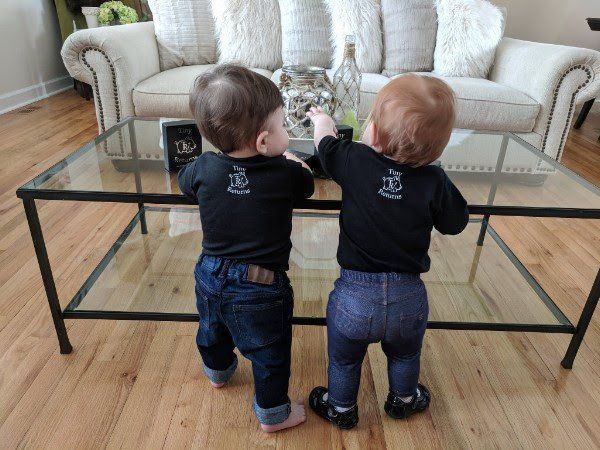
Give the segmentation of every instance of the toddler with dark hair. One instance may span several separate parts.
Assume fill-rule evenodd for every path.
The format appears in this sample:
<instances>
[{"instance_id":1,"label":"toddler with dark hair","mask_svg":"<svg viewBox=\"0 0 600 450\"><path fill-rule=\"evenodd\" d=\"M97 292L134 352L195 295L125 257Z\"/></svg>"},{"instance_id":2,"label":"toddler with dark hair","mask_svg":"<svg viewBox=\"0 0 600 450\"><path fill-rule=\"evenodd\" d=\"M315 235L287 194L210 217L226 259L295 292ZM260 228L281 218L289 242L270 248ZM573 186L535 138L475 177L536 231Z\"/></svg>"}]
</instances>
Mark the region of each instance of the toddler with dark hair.
<instances>
[{"instance_id":1,"label":"toddler with dark hair","mask_svg":"<svg viewBox=\"0 0 600 450\"><path fill-rule=\"evenodd\" d=\"M202 253L195 269L196 299L200 322L196 340L203 362L203 368L213 387L220 388L229 380L238 365L234 348L251 361L255 386L254 411L264 431L273 432L305 422L305 411L302 402L289 402L288 393L291 359L293 292L286 274L291 247L292 208L294 201L310 197L315 189L312 174L304 163L287 152L288 136L285 129L281 95L274 83L265 77L242 67L231 65L221 65L199 76L190 95L190 107L202 136L213 144L221 153L206 152L179 172L179 184L181 192L198 203L203 232Z\"/></svg>"},{"instance_id":2,"label":"toddler with dark hair","mask_svg":"<svg viewBox=\"0 0 600 450\"><path fill-rule=\"evenodd\" d=\"M342 188L339 246L337 256L342 271L330 295L327 310L328 353L329 357L328 388L316 387L309 396L310 407L318 414L341 428L353 428L358 422L357 399L362 363L370 343L380 342L388 361L389 394L385 406L386 413L393 418L405 418L416 412L425 410L429 403L429 391L419 381L421 347L427 324L428 310L427 294L419 273L429 271L430 261L428 254L432 227L445 234L459 234L468 222L467 203L441 168L430 164L440 156L450 137L455 116L453 91L442 81L433 77L406 75L390 81L376 97L362 143L337 139L333 120L320 109L313 108L309 114L315 126L314 138L323 167Z\"/></svg>"}]
</instances>

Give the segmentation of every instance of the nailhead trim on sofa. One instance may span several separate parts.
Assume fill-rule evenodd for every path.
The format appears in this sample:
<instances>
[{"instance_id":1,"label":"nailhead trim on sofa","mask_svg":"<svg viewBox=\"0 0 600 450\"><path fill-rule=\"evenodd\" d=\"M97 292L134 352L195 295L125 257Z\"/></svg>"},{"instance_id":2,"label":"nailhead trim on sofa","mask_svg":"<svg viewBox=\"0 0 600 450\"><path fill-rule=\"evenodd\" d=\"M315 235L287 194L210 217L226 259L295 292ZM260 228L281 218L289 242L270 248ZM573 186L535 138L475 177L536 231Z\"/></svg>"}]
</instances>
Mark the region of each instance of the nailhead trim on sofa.
<instances>
[{"instance_id":1,"label":"nailhead trim on sofa","mask_svg":"<svg viewBox=\"0 0 600 450\"><path fill-rule=\"evenodd\" d=\"M116 110L117 122L121 121L116 75L115 69L113 63L107 55L105 51L95 47L86 47L81 52L83 64L89 69L92 74L94 87L98 103L98 107L100 118L101 132L106 131L104 120L102 100L101 101L98 85L97 73L88 62L86 58L87 52L92 51L99 52L105 59L110 69L112 78L113 92Z\"/></svg>"},{"instance_id":2,"label":"nailhead trim on sofa","mask_svg":"<svg viewBox=\"0 0 600 450\"><path fill-rule=\"evenodd\" d=\"M589 83L592 77L591 69L589 67L582 65L576 65L569 68L561 77L554 90L553 100L544 135L541 147L541 151L545 153L546 145L552 119L557 101L558 93L564 80L568 74L575 70L582 70L587 74L587 78L586 82L582 83L573 94L570 103L567 119L561 137L560 144L556 158L558 160L560 159L564 146L565 141L569 128L571 122L573 109L577 94L579 93L581 89Z\"/></svg>"},{"instance_id":3,"label":"nailhead trim on sofa","mask_svg":"<svg viewBox=\"0 0 600 450\"><path fill-rule=\"evenodd\" d=\"M94 47L85 47L81 53L81 58L84 64L91 72L93 80L93 86L98 107L101 132L105 132L106 128L104 118L104 111L102 101L99 90L97 74L93 67L88 62L86 58L87 53L91 51L99 52L104 58L110 68L113 88L113 96L115 104L115 109L117 122L121 122L121 115L116 76L116 72L112 62L104 50ZM105 151L108 156L125 156L122 133L119 131L119 137L121 152L113 154L109 153L107 148L105 147ZM107 141L104 141L105 146Z\"/></svg>"},{"instance_id":4,"label":"nailhead trim on sofa","mask_svg":"<svg viewBox=\"0 0 600 450\"><path fill-rule=\"evenodd\" d=\"M443 164L442 162L441 166L444 170L448 170L460 172L473 172L492 173L496 171L496 167L494 166L473 165L455 164ZM539 173L546 172L550 173L555 171L554 169L541 167L542 160L540 159L537 164L536 168L503 167L502 170L503 173Z\"/></svg>"}]
</instances>

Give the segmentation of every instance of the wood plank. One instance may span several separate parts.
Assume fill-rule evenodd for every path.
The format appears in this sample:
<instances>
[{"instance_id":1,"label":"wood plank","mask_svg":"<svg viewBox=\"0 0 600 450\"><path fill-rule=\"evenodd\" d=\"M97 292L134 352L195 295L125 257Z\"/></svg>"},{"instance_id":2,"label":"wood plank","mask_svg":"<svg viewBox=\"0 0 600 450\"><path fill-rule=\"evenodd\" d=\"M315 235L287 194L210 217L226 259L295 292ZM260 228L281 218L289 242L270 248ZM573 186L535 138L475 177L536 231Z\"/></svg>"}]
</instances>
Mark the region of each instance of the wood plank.
<instances>
[{"instance_id":1,"label":"wood plank","mask_svg":"<svg viewBox=\"0 0 600 450\"><path fill-rule=\"evenodd\" d=\"M600 316L596 312L572 371L563 370L559 364L570 336L527 333L428 331L422 358L422 379L433 391L431 410L402 423L388 418L382 410L387 390L386 361L377 347L372 347L365 362L359 400L361 419L358 429L343 433L309 412L306 425L270 437L260 432L251 410L252 387L250 365L243 360L230 386L220 392L211 389L202 374L194 340L195 324L94 321L66 321L75 350L72 355L60 355L20 201L13 195L16 188L93 137L97 131L92 103L67 92L37 103L32 113L11 112L0 117L0 158L14 163L0 165L0 447L112 447L200 447L207 448L258 447L292 448L525 447L600 447ZM600 262L600 223L596 220L493 218L492 225L572 321L578 317ZM40 202L39 209L62 301L68 301L135 212L135 206ZM295 327L290 395L304 398L313 386L326 384L326 340L323 328ZM318 314L326 303L328 287L337 270L331 264L336 242L330 241L326 247L319 243L324 258L315 264L305 258L315 247L297 248L291 261L297 273L296 297L310 299L301 306L306 314ZM596 140L600 127L600 116L591 114L581 130L571 131L562 161L594 183L600 184L600 147ZM492 264L477 275L484 292L496 292L515 299L506 313L517 317L527 312L516 301L514 286L497 286ZM460 290L452 291L441 285L438 296L452 296L440 304L450 308L435 313L477 315L479 306L466 303ZM175 239L167 246L157 249L164 257L163 265L153 266L153 270L172 270L180 261L184 239ZM462 250L453 265L451 260L428 277L465 276L471 256ZM438 245L461 250L461 241L439 241ZM499 195L518 196L522 192L507 188ZM168 298L182 303L188 291ZM305 241L310 229L294 230ZM554 191L553 195L571 197L578 193ZM31 135L29 123L36 123L36 135ZM329 190L320 195L340 195ZM140 273L123 267L133 276Z\"/></svg>"}]
</instances>

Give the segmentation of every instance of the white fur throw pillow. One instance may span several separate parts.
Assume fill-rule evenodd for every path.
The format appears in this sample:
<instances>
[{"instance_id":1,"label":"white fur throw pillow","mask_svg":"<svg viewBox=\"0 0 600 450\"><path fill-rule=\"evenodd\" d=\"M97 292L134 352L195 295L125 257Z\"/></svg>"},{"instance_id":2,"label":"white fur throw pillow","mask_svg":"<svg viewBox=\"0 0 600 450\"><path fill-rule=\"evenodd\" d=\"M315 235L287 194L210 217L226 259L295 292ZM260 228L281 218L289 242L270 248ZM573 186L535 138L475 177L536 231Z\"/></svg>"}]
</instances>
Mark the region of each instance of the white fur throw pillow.
<instances>
[{"instance_id":1,"label":"white fur throw pillow","mask_svg":"<svg viewBox=\"0 0 600 450\"><path fill-rule=\"evenodd\" d=\"M324 0L279 0L279 4L281 15L282 53L283 65L305 65L331 68L332 50L330 39L330 18Z\"/></svg>"},{"instance_id":2,"label":"white fur throw pillow","mask_svg":"<svg viewBox=\"0 0 600 450\"><path fill-rule=\"evenodd\" d=\"M502 37L504 28L504 18L501 10L486 0L437 0L438 27L434 57L434 72L439 75L450 76L480 78L486 78L493 62L496 49Z\"/></svg>"},{"instance_id":3,"label":"white fur throw pillow","mask_svg":"<svg viewBox=\"0 0 600 450\"><path fill-rule=\"evenodd\" d=\"M330 14L332 23L331 32L331 39L334 50L334 59L333 68L337 69L342 62L345 39L345 35L352 34L356 35L356 59L359 69L364 73L381 73L383 48L381 26L381 9L379 0L325 0Z\"/></svg>"},{"instance_id":4,"label":"white fur throw pillow","mask_svg":"<svg viewBox=\"0 0 600 450\"><path fill-rule=\"evenodd\" d=\"M384 43L384 66L383 75L390 76L408 72L430 72L433 68L433 58L436 41L437 23L437 18L434 0L381 0L383 37Z\"/></svg>"},{"instance_id":5,"label":"white fur throw pillow","mask_svg":"<svg viewBox=\"0 0 600 450\"><path fill-rule=\"evenodd\" d=\"M281 27L278 0L211 0L217 39L219 55L219 63L236 63L250 67L274 70L282 66L281 51Z\"/></svg>"},{"instance_id":6,"label":"white fur throw pillow","mask_svg":"<svg viewBox=\"0 0 600 450\"><path fill-rule=\"evenodd\" d=\"M208 64L216 62L216 42L214 34L214 25L209 0L147 0L152 13L159 52L159 57L162 70L184 65Z\"/></svg>"}]
</instances>

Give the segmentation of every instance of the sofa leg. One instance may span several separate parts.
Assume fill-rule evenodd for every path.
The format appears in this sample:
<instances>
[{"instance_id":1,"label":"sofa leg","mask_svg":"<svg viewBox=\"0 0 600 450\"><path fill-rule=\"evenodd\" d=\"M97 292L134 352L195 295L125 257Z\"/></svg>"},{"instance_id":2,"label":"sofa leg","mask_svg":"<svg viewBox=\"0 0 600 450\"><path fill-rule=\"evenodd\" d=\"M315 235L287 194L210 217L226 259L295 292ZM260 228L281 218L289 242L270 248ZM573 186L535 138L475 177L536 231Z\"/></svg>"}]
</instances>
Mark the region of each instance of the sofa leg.
<instances>
[{"instance_id":1,"label":"sofa leg","mask_svg":"<svg viewBox=\"0 0 600 450\"><path fill-rule=\"evenodd\" d=\"M593 105L595 99L592 99L586 102L585 102L579 114L574 126L575 129L579 129L581 127Z\"/></svg>"}]
</instances>

